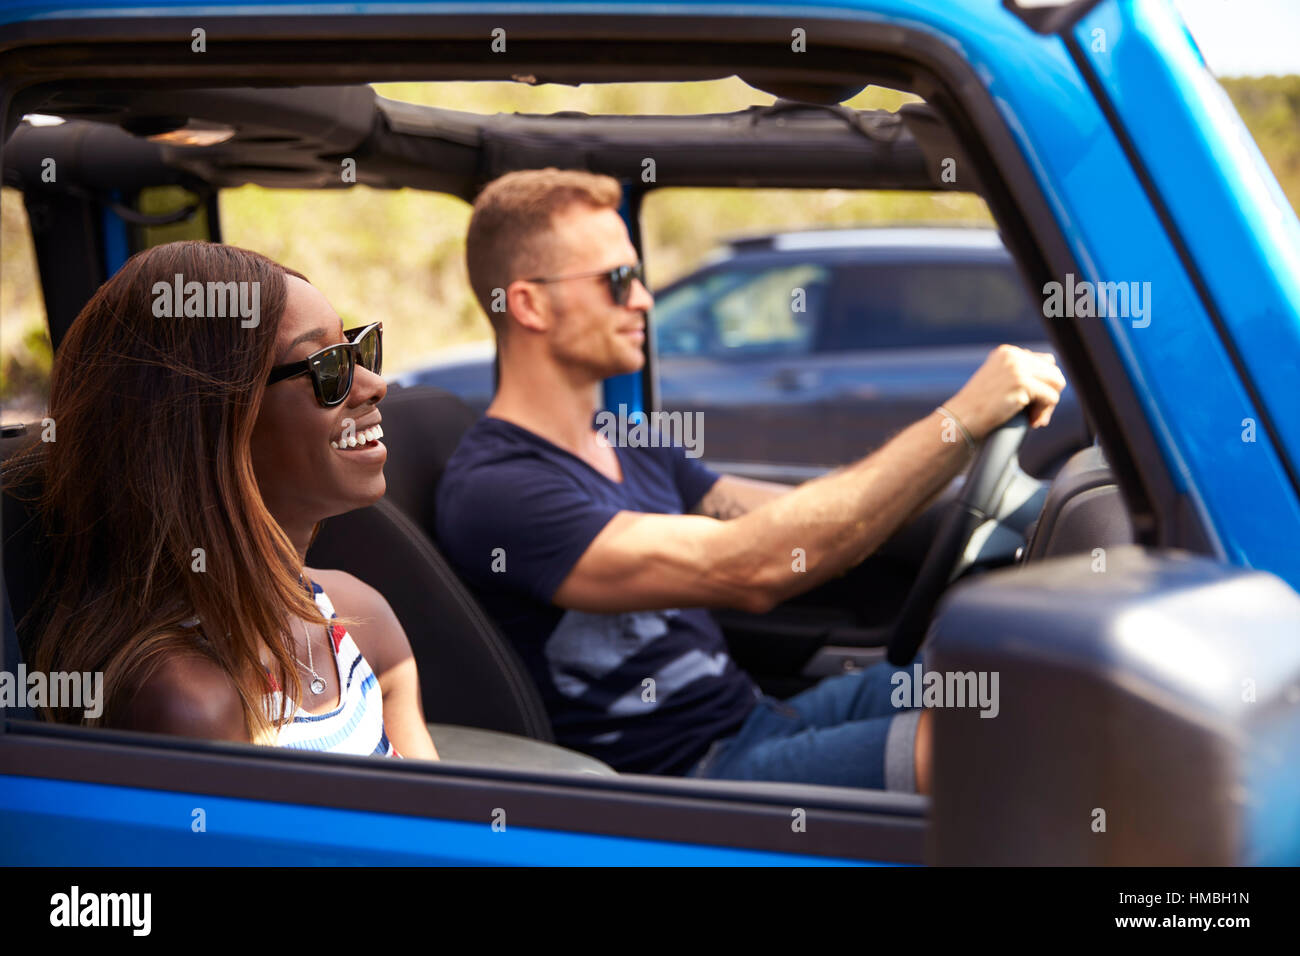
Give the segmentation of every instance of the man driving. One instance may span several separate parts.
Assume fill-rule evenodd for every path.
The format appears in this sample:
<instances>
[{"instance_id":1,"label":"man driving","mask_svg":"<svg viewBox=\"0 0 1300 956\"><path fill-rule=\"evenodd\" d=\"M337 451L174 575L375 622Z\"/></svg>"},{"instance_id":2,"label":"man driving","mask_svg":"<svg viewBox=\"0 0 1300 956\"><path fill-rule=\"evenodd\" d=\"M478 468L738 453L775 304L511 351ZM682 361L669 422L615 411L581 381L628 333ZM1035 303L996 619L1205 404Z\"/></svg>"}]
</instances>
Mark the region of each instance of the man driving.
<instances>
[{"instance_id":1,"label":"man driving","mask_svg":"<svg viewBox=\"0 0 1300 956\"><path fill-rule=\"evenodd\" d=\"M437 535L443 550L522 657L540 689L560 744L594 755L621 771L719 778L773 780L929 792L929 712L891 703L893 669L885 664L830 678L783 702L764 694L732 660L710 607L762 613L860 563L937 496L970 461L975 443L1027 407L1032 427L1046 426L1066 384L1051 355L1000 345L951 399L861 460L796 487L717 475L677 447L617 447L594 423L604 379L642 369L651 295L641 280L637 254L618 211L623 193L613 177L553 169L512 172L487 185L476 201L466 241L470 284L495 329L500 385L485 415L463 437L437 489Z\"/></svg>"}]
</instances>

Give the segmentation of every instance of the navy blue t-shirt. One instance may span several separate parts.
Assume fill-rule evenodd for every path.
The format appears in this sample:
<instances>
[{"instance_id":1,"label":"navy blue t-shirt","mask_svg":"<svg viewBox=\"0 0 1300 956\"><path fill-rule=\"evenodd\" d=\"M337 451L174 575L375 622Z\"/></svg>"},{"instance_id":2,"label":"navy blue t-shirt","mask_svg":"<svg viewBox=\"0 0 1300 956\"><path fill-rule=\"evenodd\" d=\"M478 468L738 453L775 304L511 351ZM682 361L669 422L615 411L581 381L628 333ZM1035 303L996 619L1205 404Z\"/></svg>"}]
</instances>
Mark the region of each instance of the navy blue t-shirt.
<instances>
[{"instance_id":1,"label":"navy blue t-shirt","mask_svg":"<svg viewBox=\"0 0 1300 956\"><path fill-rule=\"evenodd\" d=\"M617 484L574 455L530 431L500 419L484 417L466 432L448 464L437 493L437 538L445 554L522 657L540 689L560 745L588 753L623 772L682 774L691 767L716 739L736 733L755 704L760 690L729 656L722 632L708 611L700 608L604 614L567 610L550 603L555 591L609 520L620 511L680 514L693 508L719 477L676 447L616 448L624 479Z\"/></svg>"}]
</instances>

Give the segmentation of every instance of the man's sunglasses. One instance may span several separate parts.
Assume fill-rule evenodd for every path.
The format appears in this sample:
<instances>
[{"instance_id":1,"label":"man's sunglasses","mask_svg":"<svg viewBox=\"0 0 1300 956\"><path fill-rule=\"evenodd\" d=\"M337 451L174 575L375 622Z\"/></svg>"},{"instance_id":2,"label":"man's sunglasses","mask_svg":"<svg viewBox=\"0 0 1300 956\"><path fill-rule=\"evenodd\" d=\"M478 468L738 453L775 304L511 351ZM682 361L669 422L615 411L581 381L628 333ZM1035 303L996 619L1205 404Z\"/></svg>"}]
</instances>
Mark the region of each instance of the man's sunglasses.
<instances>
[{"instance_id":1,"label":"man's sunglasses","mask_svg":"<svg viewBox=\"0 0 1300 956\"><path fill-rule=\"evenodd\" d=\"M643 264L639 262L632 265L622 265L610 270L602 270L565 276L532 278L524 281L543 283L547 283L602 276L607 279L614 303L619 306L625 306L628 300L634 279L644 284L644 275Z\"/></svg>"},{"instance_id":2,"label":"man's sunglasses","mask_svg":"<svg viewBox=\"0 0 1300 956\"><path fill-rule=\"evenodd\" d=\"M343 402L351 392L356 364L376 374L380 374L382 367L382 322L376 322L367 326L344 331L347 342L328 346L313 353L304 360L272 367L267 386L303 374L310 373L317 401L323 407L333 407Z\"/></svg>"}]
</instances>

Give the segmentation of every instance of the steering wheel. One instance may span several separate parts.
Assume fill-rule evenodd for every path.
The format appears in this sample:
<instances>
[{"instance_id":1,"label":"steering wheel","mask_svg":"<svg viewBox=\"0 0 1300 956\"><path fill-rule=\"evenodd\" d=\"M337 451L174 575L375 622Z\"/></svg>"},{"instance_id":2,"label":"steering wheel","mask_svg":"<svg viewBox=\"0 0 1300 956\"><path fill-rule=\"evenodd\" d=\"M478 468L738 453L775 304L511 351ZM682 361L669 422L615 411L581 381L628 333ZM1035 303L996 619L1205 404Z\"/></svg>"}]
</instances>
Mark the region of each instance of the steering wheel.
<instances>
[{"instance_id":1,"label":"steering wheel","mask_svg":"<svg viewBox=\"0 0 1300 956\"><path fill-rule=\"evenodd\" d=\"M973 546L976 533L987 522L998 519L1008 490L1018 478L1029 479L1019 466L1018 452L1029 430L1027 411L1022 411L992 432L984 439L968 471L962 491L943 519L899 615L888 647L887 658L893 666L905 666L913 660L923 641L938 601L949 583L974 564L979 555L979 549Z\"/></svg>"}]
</instances>

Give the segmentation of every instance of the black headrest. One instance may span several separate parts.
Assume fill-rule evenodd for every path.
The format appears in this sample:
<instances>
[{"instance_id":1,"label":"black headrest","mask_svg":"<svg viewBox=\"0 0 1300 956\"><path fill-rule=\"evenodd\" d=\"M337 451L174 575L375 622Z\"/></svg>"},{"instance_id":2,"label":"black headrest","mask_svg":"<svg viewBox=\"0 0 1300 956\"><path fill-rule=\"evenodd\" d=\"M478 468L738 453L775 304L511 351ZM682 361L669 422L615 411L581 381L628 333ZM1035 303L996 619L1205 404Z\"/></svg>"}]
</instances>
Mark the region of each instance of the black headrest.
<instances>
[{"instance_id":1,"label":"black headrest","mask_svg":"<svg viewBox=\"0 0 1300 956\"><path fill-rule=\"evenodd\" d=\"M432 539L435 527L435 492L447 463L464 433L478 417L464 402L452 393L430 386L391 386L379 406L388 454L384 470L387 486L385 498L403 511Z\"/></svg>"},{"instance_id":2,"label":"black headrest","mask_svg":"<svg viewBox=\"0 0 1300 956\"><path fill-rule=\"evenodd\" d=\"M1136 540L1129 512L1112 471L1100 446L1093 445L1080 450L1070 457L1054 478L1039 517L1029 533L1026 559L1035 561L1063 554L1087 553L1094 549L1130 544Z\"/></svg>"}]
</instances>

